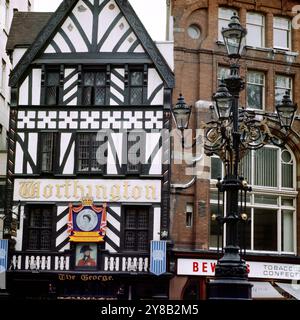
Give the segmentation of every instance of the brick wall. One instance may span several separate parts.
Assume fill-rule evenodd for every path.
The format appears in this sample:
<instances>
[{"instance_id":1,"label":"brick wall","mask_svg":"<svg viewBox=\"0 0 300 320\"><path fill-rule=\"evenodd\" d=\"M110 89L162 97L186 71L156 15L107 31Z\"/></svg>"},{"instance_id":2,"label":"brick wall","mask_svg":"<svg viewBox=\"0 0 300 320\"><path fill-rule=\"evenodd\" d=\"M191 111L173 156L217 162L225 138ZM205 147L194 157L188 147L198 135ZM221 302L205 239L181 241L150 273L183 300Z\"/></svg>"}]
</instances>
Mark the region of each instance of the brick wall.
<instances>
[{"instance_id":1,"label":"brick wall","mask_svg":"<svg viewBox=\"0 0 300 320\"><path fill-rule=\"evenodd\" d=\"M264 0L257 1L247 0L234 1L226 0L172 0L172 14L174 18L175 64L176 86L174 92L173 101L175 105L179 93L183 94L187 103L193 105L200 100L211 101L212 94L217 90L217 71L219 65L228 66L224 45L218 43L218 6L225 6L234 8L238 11L241 22L245 27L247 11L256 11L265 15L265 26L266 32L265 36L266 50L260 50L247 47L241 60L241 76L245 77L247 70L255 70L265 72L265 111L274 111L274 94L275 74L290 75L293 79L293 100L300 105L300 91L298 87L300 80L300 55L296 56L293 62L288 62L288 55L283 52L273 52L273 16L275 15L293 18L296 15L291 12L294 5L299 5L298 1ZM206 167L207 174L204 179L200 179L191 187L185 190L173 190L171 201L171 232L177 248L196 249L207 249L209 241L209 167ZM186 165L172 165L172 183L187 183L192 177L185 175ZM186 228L185 223L185 209L186 203L194 203L194 223L192 228ZM209 115L197 114L194 107L190 123L190 128L199 127L199 121L208 119ZM292 30L292 52L300 52L300 30ZM300 164L300 143L296 134L289 142ZM201 31L200 39L192 39L188 34L188 27L192 25L197 25ZM246 106L246 95L244 90L240 98L240 104ZM199 200L205 209L204 213L199 214ZM300 185L300 167L298 164L297 169L298 184ZM298 231L300 235L300 211L298 210ZM299 120L295 124L296 132L300 130ZM298 238L298 252L300 252L300 242ZM300 208L300 203L298 199L298 208Z\"/></svg>"}]
</instances>

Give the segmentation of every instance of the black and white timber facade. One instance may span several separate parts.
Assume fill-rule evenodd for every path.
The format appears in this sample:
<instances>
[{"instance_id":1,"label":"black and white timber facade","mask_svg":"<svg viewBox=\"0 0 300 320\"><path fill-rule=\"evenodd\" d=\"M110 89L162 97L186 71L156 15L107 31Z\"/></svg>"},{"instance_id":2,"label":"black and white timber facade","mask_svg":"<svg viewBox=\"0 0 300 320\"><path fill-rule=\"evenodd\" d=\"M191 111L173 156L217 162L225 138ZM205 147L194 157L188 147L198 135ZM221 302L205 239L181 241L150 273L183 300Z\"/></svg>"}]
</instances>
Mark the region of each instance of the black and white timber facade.
<instances>
[{"instance_id":1,"label":"black and white timber facade","mask_svg":"<svg viewBox=\"0 0 300 320\"><path fill-rule=\"evenodd\" d=\"M150 254L150 240L161 240L162 233L166 235L169 229L169 143L163 137L163 130L170 130L170 107L174 76L172 72L172 55L168 56L153 42L127 0L64 0L39 33L35 40L27 50L15 48L11 56L19 58L10 76L12 101L11 107L8 162L7 223L11 222L12 214L18 218L17 233L11 238L16 241L11 257L8 282L13 292L23 295L28 280L32 283L32 295L54 293L61 297L81 295L89 288L89 295L112 298L121 290L127 298L149 298L168 295L168 273L160 279L160 286L155 285L156 277L149 272ZM69 207L79 205L83 199L91 199L96 207L106 204L107 226L104 241L96 244L96 267L92 270L76 267L76 243L70 242L68 227ZM140 147L130 155L139 158L138 164L129 164L128 159L131 145L138 142ZM102 164L97 160L102 150L105 160Z\"/></svg>"}]
</instances>

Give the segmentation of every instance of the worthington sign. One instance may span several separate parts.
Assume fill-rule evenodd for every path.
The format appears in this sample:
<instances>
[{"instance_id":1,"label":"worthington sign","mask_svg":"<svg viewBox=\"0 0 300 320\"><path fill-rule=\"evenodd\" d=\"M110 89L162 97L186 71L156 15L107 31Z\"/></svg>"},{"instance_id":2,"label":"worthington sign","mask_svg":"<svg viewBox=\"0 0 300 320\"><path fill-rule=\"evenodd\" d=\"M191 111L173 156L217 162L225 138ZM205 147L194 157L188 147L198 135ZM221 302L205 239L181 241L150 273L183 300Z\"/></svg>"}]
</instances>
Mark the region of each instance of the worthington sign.
<instances>
[{"instance_id":1,"label":"worthington sign","mask_svg":"<svg viewBox=\"0 0 300 320\"><path fill-rule=\"evenodd\" d=\"M293 280L300 280L300 265L292 264L271 263L265 262L255 262L251 261L247 262L248 274L250 278L278 279ZM210 276L214 276L217 260L193 259L178 259L177 268L177 275L189 275Z\"/></svg>"},{"instance_id":2,"label":"worthington sign","mask_svg":"<svg viewBox=\"0 0 300 320\"><path fill-rule=\"evenodd\" d=\"M15 201L74 201L84 198L93 198L94 201L107 202L161 202L161 181L155 180L71 180L52 180L48 179L38 180L27 180L15 179L14 198Z\"/></svg>"}]
</instances>

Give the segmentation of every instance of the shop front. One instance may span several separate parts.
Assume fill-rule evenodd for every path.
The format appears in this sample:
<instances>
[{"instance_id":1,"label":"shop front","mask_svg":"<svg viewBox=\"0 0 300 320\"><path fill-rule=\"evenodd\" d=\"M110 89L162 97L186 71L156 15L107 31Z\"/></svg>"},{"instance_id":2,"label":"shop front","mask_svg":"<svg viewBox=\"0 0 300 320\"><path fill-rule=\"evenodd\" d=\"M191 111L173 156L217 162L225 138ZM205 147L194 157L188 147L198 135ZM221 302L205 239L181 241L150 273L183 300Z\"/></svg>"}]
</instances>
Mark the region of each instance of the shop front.
<instances>
[{"instance_id":1,"label":"shop front","mask_svg":"<svg viewBox=\"0 0 300 320\"><path fill-rule=\"evenodd\" d=\"M272 300L277 299L300 299L300 261L296 257L284 259L279 257L266 256L262 257L248 256L247 262L249 282L253 285L252 290L252 299L268 299ZM211 254L206 255L199 254L198 257L186 256L178 256L176 260L176 276L171 280L170 295L170 299L195 300L204 300L208 299L207 292L207 285L210 279L214 277L217 260L215 255Z\"/></svg>"},{"instance_id":2,"label":"shop front","mask_svg":"<svg viewBox=\"0 0 300 320\"><path fill-rule=\"evenodd\" d=\"M24 273L16 274L8 273L8 278L9 284L12 294L11 299L48 300L118 300L168 299L169 278L166 274L163 278L147 275L127 275L107 273L103 274L95 273L72 272L68 273L36 273Z\"/></svg>"}]
</instances>

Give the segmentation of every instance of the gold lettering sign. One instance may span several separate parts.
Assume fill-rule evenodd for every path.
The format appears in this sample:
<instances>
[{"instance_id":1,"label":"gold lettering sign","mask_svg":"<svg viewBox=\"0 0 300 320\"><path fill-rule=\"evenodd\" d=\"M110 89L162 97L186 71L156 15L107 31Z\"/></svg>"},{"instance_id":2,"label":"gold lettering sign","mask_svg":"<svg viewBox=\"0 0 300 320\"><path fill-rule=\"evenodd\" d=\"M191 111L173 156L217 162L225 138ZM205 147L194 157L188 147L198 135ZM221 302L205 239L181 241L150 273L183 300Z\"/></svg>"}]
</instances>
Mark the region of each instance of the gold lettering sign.
<instances>
[{"instance_id":1,"label":"gold lettering sign","mask_svg":"<svg viewBox=\"0 0 300 320\"><path fill-rule=\"evenodd\" d=\"M27 182L21 182L20 185L19 193L21 197L26 199L29 198L38 199L40 196L40 182L29 181Z\"/></svg>"},{"instance_id":2,"label":"gold lettering sign","mask_svg":"<svg viewBox=\"0 0 300 320\"><path fill-rule=\"evenodd\" d=\"M114 280L113 276L107 275L92 275L84 274L80 275L64 274L58 274L58 279L61 281L74 281L78 280L85 281L96 281L105 282L112 281Z\"/></svg>"},{"instance_id":3,"label":"gold lettering sign","mask_svg":"<svg viewBox=\"0 0 300 320\"><path fill-rule=\"evenodd\" d=\"M110 180L52 180L48 179L38 180L23 180L15 179L15 200L21 200L26 199L50 201L75 201L80 200L83 198L92 198L96 201L111 202L124 202L128 201L147 202L159 202L161 194L161 181L126 180L122 181Z\"/></svg>"}]
</instances>

